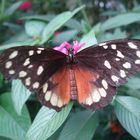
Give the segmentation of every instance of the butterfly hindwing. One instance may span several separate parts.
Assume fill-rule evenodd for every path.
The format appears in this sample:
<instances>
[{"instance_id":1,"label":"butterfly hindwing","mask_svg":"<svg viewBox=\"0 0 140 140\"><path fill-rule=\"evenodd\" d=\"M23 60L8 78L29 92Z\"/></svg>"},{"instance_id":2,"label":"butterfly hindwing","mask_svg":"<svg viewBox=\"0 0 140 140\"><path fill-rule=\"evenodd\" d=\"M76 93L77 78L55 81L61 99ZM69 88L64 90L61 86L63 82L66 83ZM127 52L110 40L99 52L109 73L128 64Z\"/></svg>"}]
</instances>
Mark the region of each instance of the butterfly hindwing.
<instances>
[{"instance_id":1,"label":"butterfly hindwing","mask_svg":"<svg viewBox=\"0 0 140 140\"><path fill-rule=\"evenodd\" d=\"M27 47L22 46L24 47L17 47L6 50L0 55L0 71L4 74L6 79L9 80L16 79L20 79L27 88L31 91L36 92L38 97L41 102L41 103L46 104L53 108L56 108L57 104L50 102L51 97L53 92L52 93L53 88L52 84L50 80L52 75L62 67L65 63L65 55L60 52L56 51L52 49L47 49L39 47L34 47L36 46L31 47L25 46ZM63 104L58 107L60 108L65 105ZM45 97L46 94L46 98L49 98L46 102Z\"/></svg>"},{"instance_id":2,"label":"butterfly hindwing","mask_svg":"<svg viewBox=\"0 0 140 140\"><path fill-rule=\"evenodd\" d=\"M38 94L38 99L46 106L53 108L58 111L60 111L62 107L63 107L67 104L69 103L71 97L70 96L70 86L69 71L67 67L68 66L64 66L55 73L54 74L54 75L50 77L47 83L43 85L44 86L40 89L39 93L43 93L42 94ZM47 85L47 89L46 87Z\"/></svg>"},{"instance_id":3,"label":"butterfly hindwing","mask_svg":"<svg viewBox=\"0 0 140 140\"><path fill-rule=\"evenodd\" d=\"M100 76L96 79L97 80L92 82L94 88L93 89L93 93L97 95L101 95L98 98L100 98L97 102L93 102L93 100L91 96L92 94L86 99L88 101L85 101L84 106L85 106L94 110L98 108L102 107L109 103L112 99L116 92L116 87L126 82L127 78L136 73L140 71L140 41L136 40L130 40L124 39L126 40L118 40L110 41L93 46L86 49L76 54L77 60L78 58L79 63L81 63L90 70L95 73L99 75Z\"/></svg>"}]
</instances>

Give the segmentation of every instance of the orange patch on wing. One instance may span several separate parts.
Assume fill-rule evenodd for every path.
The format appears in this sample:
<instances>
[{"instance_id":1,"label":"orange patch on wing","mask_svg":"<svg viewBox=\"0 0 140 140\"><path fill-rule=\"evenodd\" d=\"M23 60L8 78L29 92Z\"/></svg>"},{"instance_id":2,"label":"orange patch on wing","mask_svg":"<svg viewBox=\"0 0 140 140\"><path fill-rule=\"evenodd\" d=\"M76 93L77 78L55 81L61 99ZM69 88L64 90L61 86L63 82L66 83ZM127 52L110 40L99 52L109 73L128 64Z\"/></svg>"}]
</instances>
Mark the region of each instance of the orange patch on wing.
<instances>
[{"instance_id":1,"label":"orange patch on wing","mask_svg":"<svg viewBox=\"0 0 140 140\"><path fill-rule=\"evenodd\" d=\"M99 76L95 73L87 69L79 67L76 67L75 70L75 76L77 87L78 95L78 99L77 99L79 103L85 103L85 101L90 95L91 97L90 93L91 94L95 87L94 86L91 82L97 81L96 80L98 77Z\"/></svg>"},{"instance_id":2,"label":"orange patch on wing","mask_svg":"<svg viewBox=\"0 0 140 140\"><path fill-rule=\"evenodd\" d=\"M59 98L63 101L64 105L69 103L70 99L70 85L69 72L67 68L68 67L65 67L63 68L58 71L51 77L50 81L52 81L55 85L56 83L56 86L53 90L54 94L55 92Z\"/></svg>"}]
</instances>

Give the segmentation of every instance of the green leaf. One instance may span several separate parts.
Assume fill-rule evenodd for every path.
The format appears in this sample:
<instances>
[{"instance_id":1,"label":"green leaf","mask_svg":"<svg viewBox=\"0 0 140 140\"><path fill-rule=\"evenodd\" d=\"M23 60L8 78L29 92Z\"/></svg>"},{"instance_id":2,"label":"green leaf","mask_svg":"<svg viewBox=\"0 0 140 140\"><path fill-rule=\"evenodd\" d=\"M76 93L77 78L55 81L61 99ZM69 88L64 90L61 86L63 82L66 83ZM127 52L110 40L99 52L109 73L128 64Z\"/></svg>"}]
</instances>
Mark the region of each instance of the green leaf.
<instances>
[{"instance_id":1,"label":"green leaf","mask_svg":"<svg viewBox=\"0 0 140 140\"><path fill-rule=\"evenodd\" d=\"M73 104L71 103L65 107L62 111L58 112L56 112L56 111L52 109L48 109L47 107L42 107L36 117L28 131L27 134L26 138L29 140L44 140L50 137L62 124L66 119L68 115L69 114Z\"/></svg>"},{"instance_id":2,"label":"green leaf","mask_svg":"<svg viewBox=\"0 0 140 140\"><path fill-rule=\"evenodd\" d=\"M114 103L115 104L114 108L115 106L115 111L118 119L122 125L131 135L137 139L140 139L140 135L139 131L140 125L140 110L139 108L140 104L140 100L136 98L127 96L117 96L117 97Z\"/></svg>"},{"instance_id":3,"label":"green leaf","mask_svg":"<svg viewBox=\"0 0 140 140\"><path fill-rule=\"evenodd\" d=\"M22 1L18 1L20 2L17 2L12 5L11 6L11 7L6 10L5 13L5 14L9 16L13 14L19 7L22 3Z\"/></svg>"},{"instance_id":4,"label":"green leaf","mask_svg":"<svg viewBox=\"0 0 140 140\"><path fill-rule=\"evenodd\" d=\"M81 6L77 8L73 11L71 12L72 16L74 15L84 8L85 8L85 5L81 5Z\"/></svg>"},{"instance_id":5,"label":"green leaf","mask_svg":"<svg viewBox=\"0 0 140 140\"><path fill-rule=\"evenodd\" d=\"M66 22L65 25L66 26L72 29L79 30L77 31L82 31L82 27L80 22L77 20L72 18Z\"/></svg>"},{"instance_id":6,"label":"green leaf","mask_svg":"<svg viewBox=\"0 0 140 140\"><path fill-rule=\"evenodd\" d=\"M0 72L0 89L3 85L4 81L4 77Z\"/></svg>"},{"instance_id":7,"label":"green leaf","mask_svg":"<svg viewBox=\"0 0 140 140\"><path fill-rule=\"evenodd\" d=\"M16 112L20 115L21 115L21 111L23 106L31 94L31 92L22 84L20 80L13 80L12 83L12 92L11 93L13 102Z\"/></svg>"},{"instance_id":8,"label":"green leaf","mask_svg":"<svg viewBox=\"0 0 140 140\"><path fill-rule=\"evenodd\" d=\"M13 106L11 98L10 93L5 93L0 96L0 136L1 136L9 138L16 140L25 140L25 135L31 123L30 117L27 109L24 105L22 112L22 113L19 117L16 113Z\"/></svg>"},{"instance_id":9,"label":"green leaf","mask_svg":"<svg viewBox=\"0 0 140 140\"><path fill-rule=\"evenodd\" d=\"M99 124L97 116L94 112L90 111L79 111L81 112L73 113L73 116L68 120L63 129L60 135L59 140L67 140L65 139L70 140L91 140L98 125Z\"/></svg>"},{"instance_id":10,"label":"green leaf","mask_svg":"<svg viewBox=\"0 0 140 140\"><path fill-rule=\"evenodd\" d=\"M140 39L140 33L135 35L132 37L135 39Z\"/></svg>"},{"instance_id":11,"label":"green leaf","mask_svg":"<svg viewBox=\"0 0 140 140\"><path fill-rule=\"evenodd\" d=\"M91 31L84 35L80 41L80 43L85 43L85 44L80 50L84 49L97 43L97 42L93 28Z\"/></svg>"},{"instance_id":12,"label":"green leaf","mask_svg":"<svg viewBox=\"0 0 140 140\"><path fill-rule=\"evenodd\" d=\"M12 37L5 41L3 45L6 44L16 43L15 42L16 39L16 42L23 42L24 41L25 42L29 40L29 36L26 34L25 30L21 30L20 32L16 33L16 35L12 36Z\"/></svg>"},{"instance_id":13,"label":"green leaf","mask_svg":"<svg viewBox=\"0 0 140 140\"><path fill-rule=\"evenodd\" d=\"M140 21L140 13L124 13L126 14L121 14L111 18L104 22L101 26L100 31L103 31L118 27L130 24L136 22Z\"/></svg>"},{"instance_id":14,"label":"green leaf","mask_svg":"<svg viewBox=\"0 0 140 140\"><path fill-rule=\"evenodd\" d=\"M85 35L86 34L91 30L89 26L89 23L88 23L84 20L81 21L82 31Z\"/></svg>"},{"instance_id":15,"label":"green leaf","mask_svg":"<svg viewBox=\"0 0 140 140\"><path fill-rule=\"evenodd\" d=\"M0 137L0 140L11 140L11 139L3 137Z\"/></svg>"},{"instance_id":16,"label":"green leaf","mask_svg":"<svg viewBox=\"0 0 140 140\"><path fill-rule=\"evenodd\" d=\"M1 128L0 133L0 135L3 136L8 137L15 140L20 140L18 139L24 140L25 131L24 133L24 131L11 116L5 111L3 107L0 106L0 113L3 115L0 115L0 130Z\"/></svg>"},{"instance_id":17,"label":"green leaf","mask_svg":"<svg viewBox=\"0 0 140 140\"><path fill-rule=\"evenodd\" d=\"M46 14L48 15L40 15L26 16L21 18L21 19L28 20L37 20L42 21L47 23L48 22L52 20L56 15L50 14ZM82 27L80 22L77 20L72 18L70 19L63 25L69 28L79 30L77 31L82 31Z\"/></svg>"},{"instance_id":18,"label":"green leaf","mask_svg":"<svg viewBox=\"0 0 140 140\"><path fill-rule=\"evenodd\" d=\"M46 23L41 21L37 21L31 20L30 21L26 21L25 25L25 29L27 34L32 37L37 37L41 36L42 32L43 32L44 28L46 25Z\"/></svg>"},{"instance_id":19,"label":"green leaf","mask_svg":"<svg viewBox=\"0 0 140 140\"><path fill-rule=\"evenodd\" d=\"M71 16L73 16L85 6L82 6L76 9L72 12L68 11L62 13L58 15L53 19L49 22L49 23L45 28L43 32L42 39L42 43L41 41L42 44L48 40L54 33L57 29L58 29L71 18L73 17Z\"/></svg>"},{"instance_id":20,"label":"green leaf","mask_svg":"<svg viewBox=\"0 0 140 140\"><path fill-rule=\"evenodd\" d=\"M105 32L104 34L100 34L98 37L98 39L100 42L104 42L105 41L118 39L127 38L127 35L125 31L121 31L121 29L120 28L116 28L114 32L115 33L107 33Z\"/></svg>"},{"instance_id":21,"label":"green leaf","mask_svg":"<svg viewBox=\"0 0 140 140\"><path fill-rule=\"evenodd\" d=\"M33 40L31 39L29 39L25 41L21 41L7 44L1 45L0 46L0 51L3 50L8 49L14 47L27 46L32 45L33 44Z\"/></svg>"},{"instance_id":22,"label":"green leaf","mask_svg":"<svg viewBox=\"0 0 140 140\"><path fill-rule=\"evenodd\" d=\"M28 15L20 18L20 19L25 20L37 20L45 22L47 22L53 19L55 16L54 14L48 14L46 15L29 15L31 16Z\"/></svg>"},{"instance_id":23,"label":"green leaf","mask_svg":"<svg viewBox=\"0 0 140 140\"><path fill-rule=\"evenodd\" d=\"M140 5L136 5L135 3L135 5L132 10L134 11L132 12L140 12Z\"/></svg>"},{"instance_id":24,"label":"green leaf","mask_svg":"<svg viewBox=\"0 0 140 140\"><path fill-rule=\"evenodd\" d=\"M73 39L73 37L79 32L76 30L67 30L69 31L65 31L61 33L55 37L54 36L53 42L57 44L60 44L64 42L65 41L71 41L69 40Z\"/></svg>"},{"instance_id":25,"label":"green leaf","mask_svg":"<svg viewBox=\"0 0 140 140\"><path fill-rule=\"evenodd\" d=\"M140 83L140 78L136 77L131 77L133 78L129 78L127 84L126 82L125 86L133 90L135 90L140 89L140 84L137 83Z\"/></svg>"}]
</instances>

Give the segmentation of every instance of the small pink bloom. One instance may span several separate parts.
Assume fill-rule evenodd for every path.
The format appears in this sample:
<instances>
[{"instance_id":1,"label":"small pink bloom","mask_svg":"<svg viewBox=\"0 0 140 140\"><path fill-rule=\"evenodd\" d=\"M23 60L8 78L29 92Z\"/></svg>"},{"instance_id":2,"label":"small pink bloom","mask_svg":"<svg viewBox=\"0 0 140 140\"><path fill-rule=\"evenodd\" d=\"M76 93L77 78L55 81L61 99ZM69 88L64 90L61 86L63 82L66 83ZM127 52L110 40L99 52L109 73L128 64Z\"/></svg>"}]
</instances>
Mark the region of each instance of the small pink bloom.
<instances>
[{"instance_id":1,"label":"small pink bloom","mask_svg":"<svg viewBox=\"0 0 140 140\"><path fill-rule=\"evenodd\" d=\"M73 41L73 45L69 44L68 42L64 42L59 46L54 47L54 50L56 50L68 55L68 53L67 49L72 48L74 49L74 54L76 54L80 48L81 48L86 44L84 43L80 43L77 41Z\"/></svg>"},{"instance_id":2,"label":"small pink bloom","mask_svg":"<svg viewBox=\"0 0 140 140\"><path fill-rule=\"evenodd\" d=\"M20 11L31 10L32 8L32 3L28 1L26 1L22 3L19 8Z\"/></svg>"},{"instance_id":3,"label":"small pink bloom","mask_svg":"<svg viewBox=\"0 0 140 140\"><path fill-rule=\"evenodd\" d=\"M59 35L61 32L55 32L54 35L55 37Z\"/></svg>"},{"instance_id":4,"label":"small pink bloom","mask_svg":"<svg viewBox=\"0 0 140 140\"><path fill-rule=\"evenodd\" d=\"M111 126L110 126L113 133L115 133L122 134L124 131L121 125L118 121L113 121L112 123L111 121Z\"/></svg>"},{"instance_id":5,"label":"small pink bloom","mask_svg":"<svg viewBox=\"0 0 140 140\"><path fill-rule=\"evenodd\" d=\"M21 25L23 24L23 20L19 19L17 19L16 22L16 24Z\"/></svg>"}]
</instances>

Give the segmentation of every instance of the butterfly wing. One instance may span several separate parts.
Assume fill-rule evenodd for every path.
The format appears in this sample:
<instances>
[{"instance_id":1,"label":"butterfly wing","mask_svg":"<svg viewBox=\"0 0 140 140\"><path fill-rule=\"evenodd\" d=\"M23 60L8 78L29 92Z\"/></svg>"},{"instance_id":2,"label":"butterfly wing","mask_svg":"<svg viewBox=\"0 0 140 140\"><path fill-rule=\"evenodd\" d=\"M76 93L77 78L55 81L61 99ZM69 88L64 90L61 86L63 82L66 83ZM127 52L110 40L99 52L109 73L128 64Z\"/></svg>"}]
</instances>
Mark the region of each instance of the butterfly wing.
<instances>
[{"instance_id":1,"label":"butterfly wing","mask_svg":"<svg viewBox=\"0 0 140 140\"><path fill-rule=\"evenodd\" d=\"M22 80L23 83L29 90L37 93L38 98L43 104L56 109L57 110L61 109L64 105L68 103L69 99L69 96L63 93L58 95L58 91L60 93L58 90L57 85L60 79L59 73L60 75L65 75L66 71L66 69L61 70L61 69L65 64L65 59L66 55L60 52L56 51L52 49L47 49L39 47L24 46L22 47L17 47L5 50L0 56L0 70L5 76L7 80L18 79ZM68 86L63 89L68 90ZM61 79L62 83L65 81ZM67 80L68 81L66 76L65 80ZM53 77L51 76L54 75ZM60 96L62 95L63 97Z\"/></svg>"},{"instance_id":2,"label":"butterfly wing","mask_svg":"<svg viewBox=\"0 0 140 140\"><path fill-rule=\"evenodd\" d=\"M93 46L86 49L76 54L76 58L78 59L79 64L83 64L82 65L87 68L88 74L90 71L91 75L90 77L95 77L96 75L96 79L94 79L86 77L85 80L88 83L89 87L88 89L92 89L88 91L84 101L80 102L82 104L86 107L95 110L102 107L106 106L112 99L116 92L116 88L117 86L125 83L128 77L135 73L140 71L140 41L138 40L128 40L124 39L126 40L118 40L110 41ZM77 75L82 75L83 72L77 73ZM79 65L79 69L82 69ZM80 88L78 93L79 94L80 92Z\"/></svg>"}]
</instances>

